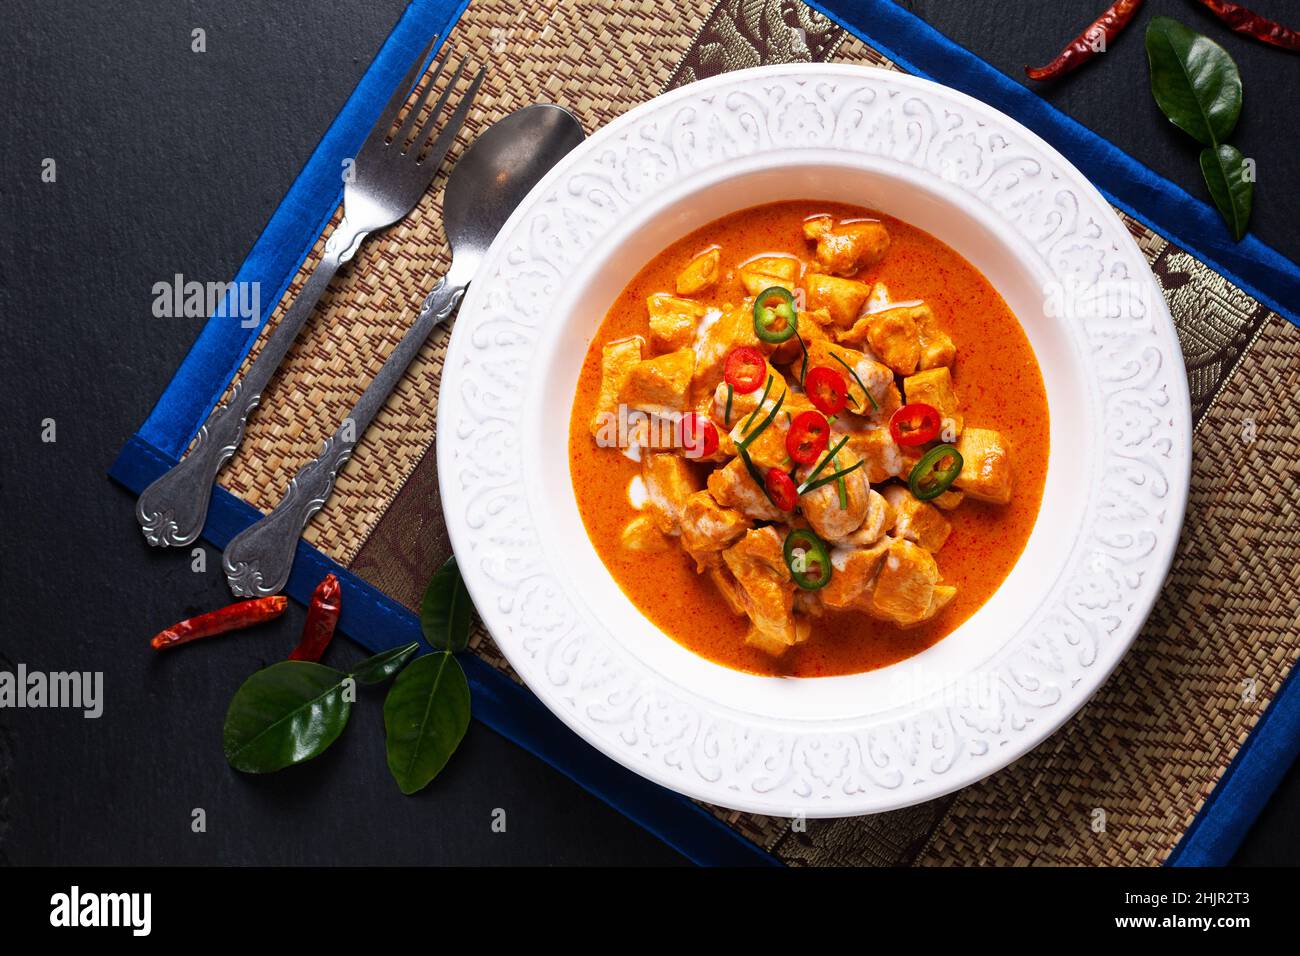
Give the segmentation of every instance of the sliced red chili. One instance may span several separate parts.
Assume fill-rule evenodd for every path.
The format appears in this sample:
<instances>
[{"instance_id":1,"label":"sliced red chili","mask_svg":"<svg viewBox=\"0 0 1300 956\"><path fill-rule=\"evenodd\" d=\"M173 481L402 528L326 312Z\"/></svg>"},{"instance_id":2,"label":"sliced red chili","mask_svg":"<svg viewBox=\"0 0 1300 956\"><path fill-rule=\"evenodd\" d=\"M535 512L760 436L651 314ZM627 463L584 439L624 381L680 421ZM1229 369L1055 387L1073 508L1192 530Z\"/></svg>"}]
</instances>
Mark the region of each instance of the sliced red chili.
<instances>
[{"instance_id":1,"label":"sliced red chili","mask_svg":"<svg viewBox=\"0 0 1300 956\"><path fill-rule=\"evenodd\" d=\"M743 346L734 349L728 354L724 369L724 380L739 394L749 394L762 386L767 374L767 365L764 356L758 349L751 346Z\"/></svg>"},{"instance_id":2,"label":"sliced red chili","mask_svg":"<svg viewBox=\"0 0 1300 956\"><path fill-rule=\"evenodd\" d=\"M788 473L777 467L771 467L765 475L765 487L769 498L776 507L783 511L793 511L797 503L798 495L795 483Z\"/></svg>"},{"instance_id":3,"label":"sliced red chili","mask_svg":"<svg viewBox=\"0 0 1300 956\"><path fill-rule=\"evenodd\" d=\"M786 438L786 446L788 454L793 461L800 464L812 464L828 446L830 426L825 417L818 411L805 411L796 416L791 423Z\"/></svg>"},{"instance_id":4,"label":"sliced red chili","mask_svg":"<svg viewBox=\"0 0 1300 956\"><path fill-rule=\"evenodd\" d=\"M796 333L798 317L793 295L789 290L779 286L774 286L760 292L756 298L753 306L755 333L759 339L770 344L778 344L791 338Z\"/></svg>"},{"instance_id":5,"label":"sliced red chili","mask_svg":"<svg viewBox=\"0 0 1300 956\"><path fill-rule=\"evenodd\" d=\"M805 529L793 529L786 538L783 547L783 558L796 585L805 590L817 590L829 584L832 574L832 567L825 544L812 531Z\"/></svg>"},{"instance_id":6,"label":"sliced red chili","mask_svg":"<svg viewBox=\"0 0 1300 956\"><path fill-rule=\"evenodd\" d=\"M243 628L278 617L287 607L287 598L279 595L237 602L226 607L185 620L173 625L152 638L151 645L157 651L195 640Z\"/></svg>"},{"instance_id":7,"label":"sliced red chili","mask_svg":"<svg viewBox=\"0 0 1300 956\"><path fill-rule=\"evenodd\" d=\"M807 397L817 409L827 416L836 415L844 409L847 403L848 389L846 381L840 373L826 366L818 366L810 370L805 380L805 386Z\"/></svg>"},{"instance_id":8,"label":"sliced red chili","mask_svg":"<svg viewBox=\"0 0 1300 956\"><path fill-rule=\"evenodd\" d=\"M918 462L909 474L908 484L913 496L922 501L928 501L936 498L948 489L959 474L963 465L963 458L954 445L943 444L930 449Z\"/></svg>"},{"instance_id":9,"label":"sliced red chili","mask_svg":"<svg viewBox=\"0 0 1300 956\"><path fill-rule=\"evenodd\" d=\"M695 412L690 412L683 416L680 423L681 431L681 442L687 458L697 459L711 457L718 449L720 440L718 430L711 420Z\"/></svg>"},{"instance_id":10,"label":"sliced red chili","mask_svg":"<svg viewBox=\"0 0 1300 956\"><path fill-rule=\"evenodd\" d=\"M889 423L890 434L897 445L905 447L919 446L934 440L938 435L942 425L942 417L937 409L931 405L917 402L905 405L896 410L891 417Z\"/></svg>"},{"instance_id":11,"label":"sliced red chili","mask_svg":"<svg viewBox=\"0 0 1300 956\"><path fill-rule=\"evenodd\" d=\"M331 573L322 580L313 593L300 642L289 656L288 660L319 662L332 639L341 609L341 586L336 576Z\"/></svg>"}]
</instances>

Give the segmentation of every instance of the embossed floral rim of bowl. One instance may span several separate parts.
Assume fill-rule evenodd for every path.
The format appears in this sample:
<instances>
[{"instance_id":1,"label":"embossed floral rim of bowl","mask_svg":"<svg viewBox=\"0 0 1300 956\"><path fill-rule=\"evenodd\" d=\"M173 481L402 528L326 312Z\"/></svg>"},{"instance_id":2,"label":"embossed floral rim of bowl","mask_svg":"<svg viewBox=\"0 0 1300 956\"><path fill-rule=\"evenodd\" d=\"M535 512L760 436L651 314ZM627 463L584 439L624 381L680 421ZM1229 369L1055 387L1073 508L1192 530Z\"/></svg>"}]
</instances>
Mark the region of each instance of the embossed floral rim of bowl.
<instances>
[{"instance_id":1,"label":"embossed floral rim of bowl","mask_svg":"<svg viewBox=\"0 0 1300 956\"><path fill-rule=\"evenodd\" d=\"M443 372L437 434L442 501L453 545L477 609L514 668L555 714L592 745L643 776L695 798L735 809L774 815L839 816L878 812L928 800L983 778L1043 741L1089 699L1122 657L1150 610L1172 561L1189 488L1191 415L1183 364L1172 321L1146 261L1114 211L1078 171L1036 135L983 103L925 80L867 67L797 65L759 68L698 82L650 101L598 131L540 183L505 225L460 310ZM781 199L831 199L882 210L939 236L982 271L1021 319L1043 371L1051 412L1051 454L1042 511L1023 556L993 598L949 637L906 661L866 674L804 680L750 676L703 660L656 630L618 588L588 542L572 492L565 438L578 372L587 346L613 299L642 264L671 241L730 211Z\"/></svg>"}]
</instances>

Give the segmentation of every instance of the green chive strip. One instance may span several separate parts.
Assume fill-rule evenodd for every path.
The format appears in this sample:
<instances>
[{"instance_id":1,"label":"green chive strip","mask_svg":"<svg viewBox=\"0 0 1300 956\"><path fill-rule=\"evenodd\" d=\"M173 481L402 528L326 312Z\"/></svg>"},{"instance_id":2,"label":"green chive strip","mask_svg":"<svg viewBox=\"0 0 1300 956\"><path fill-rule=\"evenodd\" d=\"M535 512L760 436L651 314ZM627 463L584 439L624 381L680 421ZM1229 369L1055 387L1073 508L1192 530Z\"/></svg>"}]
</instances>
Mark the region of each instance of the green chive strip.
<instances>
[{"instance_id":1,"label":"green chive strip","mask_svg":"<svg viewBox=\"0 0 1300 956\"><path fill-rule=\"evenodd\" d=\"M769 374L759 401L741 430L747 432L752 422L767 399L772 385L774 381L774 377Z\"/></svg>"},{"instance_id":2,"label":"green chive strip","mask_svg":"<svg viewBox=\"0 0 1300 956\"><path fill-rule=\"evenodd\" d=\"M866 387L854 369L838 355L832 352L827 353L843 366L850 374L856 383L863 391L866 396L870 401L875 411L879 411L880 407L877 401L872 394Z\"/></svg>"},{"instance_id":3,"label":"green chive strip","mask_svg":"<svg viewBox=\"0 0 1300 956\"><path fill-rule=\"evenodd\" d=\"M861 460L851 466L810 484L806 483L799 493L803 494L817 489L829 483L840 480L849 474L863 466L864 462Z\"/></svg>"},{"instance_id":4,"label":"green chive strip","mask_svg":"<svg viewBox=\"0 0 1300 956\"><path fill-rule=\"evenodd\" d=\"M826 455L813 471L808 477L799 493L802 494L817 477L825 467L840 451L849 440L849 436L846 435L841 441L828 451Z\"/></svg>"},{"instance_id":5,"label":"green chive strip","mask_svg":"<svg viewBox=\"0 0 1300 956\"><path fill-rule=\"evenodd\" d=\"M770 494L767 489L765 476L761 473L750 457L745 447L737 446L737 452L740 458L746 467L751 477L767 499L774 507L777 507ZM779 508L776 510L783 510Z\"/></svg>"},{"instance_id":6,"label":"green chive strip","mask_svg":"<svg viewBox=\"0 0 1300 956\"><path fill-rule=\"evenodd\" d=\"M776 401L773 408L762 422L740 442L737 446L739 448L746 448L764 431L770 426L781 408L786 395L784 392Z\"/></svg>"},{"instance_id":7,"label":"green chive strip","mask_svg":"<svg viewBox=\"0 0 1300 956\"><path fill-rule=\"evenodd\" d=\"M734 389L732 385L728 383L727 388L727 397L724 418L724 422L727 428L730 429L730 420L732 409Z\"/></svg>"},{"instance_id":8,"label":"green chive strip","mask_svg":"<svg viewBox=\"0 0 1300 956\"><path fill-rule=\"evenodd\" d=\"M799 334L796 327L795 333L803 352L803 358L801 370L799 378L800 386L805 388L806 374L808 369L809 355L805 342Z\"/></svg>"}]
</instances>

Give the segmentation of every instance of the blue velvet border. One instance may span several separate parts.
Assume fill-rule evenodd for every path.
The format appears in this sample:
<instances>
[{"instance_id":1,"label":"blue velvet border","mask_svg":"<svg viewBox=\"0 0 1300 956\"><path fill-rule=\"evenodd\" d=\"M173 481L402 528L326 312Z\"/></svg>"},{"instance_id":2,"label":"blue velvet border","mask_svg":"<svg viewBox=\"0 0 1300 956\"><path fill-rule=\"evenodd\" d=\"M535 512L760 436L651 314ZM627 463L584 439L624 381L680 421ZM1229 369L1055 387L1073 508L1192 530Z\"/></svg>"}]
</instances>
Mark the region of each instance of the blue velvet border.
<instances>
[{"instance_id":1,"label":"blue velvet border","mask_svg":"<svg viewBox=\"0 0 1300 956\"><path fill-rule=\"evenodd\" d=\"M1212 267L1294 324L1300 325L1292 304L1300 305L1300 267L1250 235L1236 244L1213 208L1152 171L890 0L805 0L909 72L935 80L979 98L1025 124L1063 153L1116 205ZM1258 814L1300 752L1300 686L1294 665L1283 686L1166 862L1172 865L1224 865L1229 861Z\"/></svg>"},{"instance_id":2,"label":"blue velvet border","mask_svg":"<svg viewBox=\"0 0 1300 956\"><path fill-rule=\"evenodd\" d=\"M575 735L530 692L478 658L468 653L460 657L470 684L475 718L546 762L698 864L714 866L780 865L778 861L688 798L653 783L618 764ZM343 590L340 630L374 652L422 639L418 617L309 545L300 540L293 570L285 592L305 605L319 581L329 572L339 577ZM110 469L109 476L137 494L176 461L136 436L129 440ZM216 488L202 536L217 548L224 548L235 535L261 517L260 512L230 492Z\"/></svg>"},{"instance_id":3,"label":"blue velvet border","mask_svg":"<svg viewBox=\"0 0 1300 956\"><path fill-rule=\"evenodd\" d=\"M1300 681L1297 677L1298 668L1293 666L1282 687L1224 773L1220 781L1166 862L1174 866L1203 866L1222 865L1230 860L1274 791L1282 776L1300 753Z\"/></svg>"},{"instance_id":4,"label":"blue velvet border","mask_svg":"<svg viewBox=\"0 0 1300 956\"><path fill-rule=\"evenodd\" d=\"M1295 324L1300 320L1282 301L1300 301L1300 268L1253 238L1232 244L1213 209L1164 180L888 0L823 0L812 4L913 73L930 77L975 95L1027 124L1064 153L1117 205L1212 266ZM528 692L477 659L466 658L466 670L474 690L476 717L530 750L697 862L719 864L778 862L692 802L630 773L576 737ZM249 253L235 280L262 284L262 302L276 303L340 201L340 163L354 153L393 89L429 36L448 33L469 0L413 0ZM254 343L260 328L241 329L236 319L212 318L140 430L124 448L109 474L136 493L181 455ZM1300 682L1289 679L1170 859L1180 864L1226 863L1300 745ZM303 542L287 592L304 603L318 580L332 570L349 593L340 627L374 650L394 646L420 635L415 616ZM216 490L204 536L219 547L253 520L257 512L224 490Z\"/></svg>"},{"instance_id":5,"label":"blue velvet border","mask_svg":"<svg viewBox=\"0 0 1300 956\"><path fill-rule=\"evenodd\" d=\"M1061 152L1115 205L1216 270L1293 323L1300 326L1300 267L1251 235L1234 243L1216 210L1142 164L890 0L805 0L907 71L940 82L975 97L1023 123Z\"/></svg>"}]
</instances>

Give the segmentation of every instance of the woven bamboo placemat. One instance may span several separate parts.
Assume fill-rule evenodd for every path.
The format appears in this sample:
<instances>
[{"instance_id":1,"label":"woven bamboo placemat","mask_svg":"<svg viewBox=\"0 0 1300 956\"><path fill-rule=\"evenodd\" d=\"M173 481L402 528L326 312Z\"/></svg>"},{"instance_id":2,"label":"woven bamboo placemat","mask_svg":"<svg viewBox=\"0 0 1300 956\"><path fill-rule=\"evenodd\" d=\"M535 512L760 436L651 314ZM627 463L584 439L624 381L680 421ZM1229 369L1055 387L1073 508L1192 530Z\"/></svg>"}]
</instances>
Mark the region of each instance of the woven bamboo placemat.
<instances>
[{"instance_id":1,"label":"woven bamboo placemat","mask_svg":"<svg viewBox=\"0 0 1300 956\"><path fill-rule=\"evenodd\" d=\"M1297 596L1272 585L1291 578L1300 552L1300 487L1289 452L1300 438L1295 403L1300 384L1300 336L1287 322L1186 252L1125 217L1171 304L1187 363L1197 432L1191 495L1180 549L1164 593L1133 649L1099 694L1068 725L1011 767L948 798L878 816L802 824L711 808L720 818L789 864L1157 864L1168 856L1284 679L1300 647ZM475 0L449 35L447 50L490 54L495 65L462 134L462 145L495 119L533 101L555 101L575 111L589 132L662 90L717 73L766 63L835 60L895 70L894 64L797 0L559 0L544 10L497 0ZM398 228L371 240L334 283L252 418L244 445L222 475L222 485L264 511L272 506L295 468L310 458L379 368L447 261L436 182L417 211ZM308 542L406 606L416 610L425 583L450 552L439 503L433 442L439 380L449 332L442 328L430 339L343 471L333 498L305 531ZM472 646L486 661L511 673L490 636L479 627ZM267 325L276 323L323 249L319 241Z\"/></svg>"}]
</instances>

